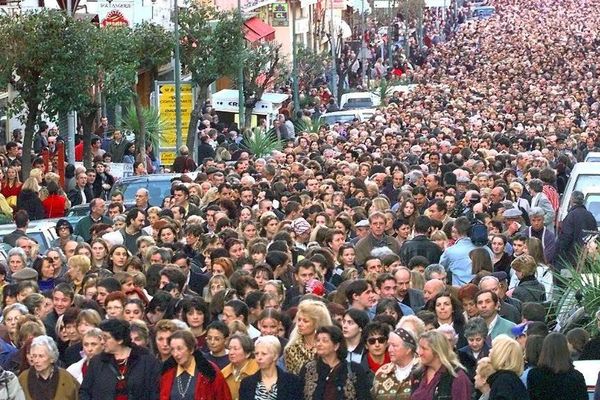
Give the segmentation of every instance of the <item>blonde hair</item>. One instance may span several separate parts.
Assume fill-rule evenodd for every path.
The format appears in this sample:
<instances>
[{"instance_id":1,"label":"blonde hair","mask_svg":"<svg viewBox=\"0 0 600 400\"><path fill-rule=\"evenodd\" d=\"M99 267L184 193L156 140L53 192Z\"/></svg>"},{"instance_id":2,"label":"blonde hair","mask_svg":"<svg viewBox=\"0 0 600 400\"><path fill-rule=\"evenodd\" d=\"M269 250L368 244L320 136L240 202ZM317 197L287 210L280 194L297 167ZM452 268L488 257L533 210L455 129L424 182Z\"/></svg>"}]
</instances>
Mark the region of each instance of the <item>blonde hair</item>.
<instances>
[{"instance_id":1,"label":"blonde hair","mask_svg":"<svg viewBox=\"0 0 600 400\"><path fill-rule=\"evenodd\" d=\"M425 282L423 275L417 271L412 270L414 271L410 271L411 277L411 288L422 290L423 290Z\"/></svg>"},{"instance_id":2,"label":"blonde hair","mask_svg":"<svg viewBox=\"0 0 600 400\"><path fill-rule=\"evenodd\" d=\"M491 359L489 357L485 357L481 359L480 359L477 364L476 373L482 377L485 380L494 373L497 371L494 368L491 363Z\"/></svg>"},{"instance_id":3,"label":"blonde hair","mask_svg":"<svg viewBox=\"0 0 600 400\"><path fill-rule=\"evenodd\" d=\"M74 267L75 268L84 275L90 270L91 265L90 261L88 257L84 255L74 255L69 259L68 264L70 267Z\"/></svg>"},{"instance_id":4,"label":"blonde hair","mask_svg":"<svg viewBox=\"0 0 600 400\"><path fill-rule=\"evenodd\" d=\"M501 370L507 370L516 373L517 375L521 375L524 369L524 364L523 351L519 343L514 339L509 337L508 335L502 334L495 338L492 343L492 350L490 353L490 358L492 366L496 371Z\"/></svg>"},{"instance_id":5,"label":"blonde hair","mask_svg":"<svg viewBox=\"0 0 600 400\"><path fill-rule=\"evenodd\" d=\"M38 181L35 177L31 176L25 180L25 181L22 186L22 190L29 190L37 193L40 191L40 187Z\"/></svg>"},{"instance_id":6,"label":"blonde hair","mask_svg":"<svg viewBox=\"0 0 600 400\"><path fill-rule=\"evenodd\" d=\"M443 366L455 377L457 376L456 369L465 369L460 362L456 354L450 346L450 342L444 334L435 330L424 333L420 337L420 341L425 340L431 348L432 352L436 354Z\"/></svg>"},{"instance_id":7,"label":"blonde hair","mask_svg":"<svg viewBox=\"0 0 600 400\"><path fill-rule=\"evenodd\" d=\"M259 346L264 346L270 353L274 355L276 360L278 358L281 352L281 343L277 337L270 335L265 336L261 336L256 339L255 344L255 350Z\"/></svg>"},{"instance_id":8,"label":"blonde hair","mask_svg":"<svg viewBox=\"0 0 600 400\"><path fill-rule=\"evenodd\" d=\"M31 170L28 179L32 177L35 178L40 181L43 179L43 171L39 168L34 168L32 169Z\"/></svg>"},{"instance_id":9,"label":"blonde hair","mask_svg":"<svg viewBox=\"0 0 600 400\"><path fill-rule=\"evenodd\" d=\"M390 209L390 206L388 200L382 197L377 197L372 200L372 204L370 209L369 210L370 214L372 212L378 211L383 212Z\"/></svg>"},{"instance_id":10,"label":"blonde hair","mask_svg":"<svg viewBox=\"0 0 600 400\"><path fill-rule=\"evenodd\" d=\"M530 255L524 254L517 257L517 258L512 261L511 266L515 271L522 273L524 277L535 275L537 267L537 263L535 259Z\"/></svg>"},{"instance_id":11,"label":"blonde hair","mask_svg":"<svg viewBox=\"0 0 600 400\"><path fill-rule=\"evenodd\" d=\"M398 323L397 322L396 328L402 328L411 332L414 336L418 338L424 333L426 329L425 324L422 320L414 315L407 315L402 317Z\"/></svg>"},{"instance_id":12,"label":"blonde hair","mask_svg":"<svg viewBox=\"0 0 600 400\"><path fill-rule=\"evenodd\" d=\"M296 315L296 320L300 314L312 320L315 326L315 331L322 326L329 326L333 324L328 310L324 303L317 300L307 299L300 302ZM290 335L290 338L286 348L295 344L302 339L296 324Z\"/></svg>"}]
</instances>

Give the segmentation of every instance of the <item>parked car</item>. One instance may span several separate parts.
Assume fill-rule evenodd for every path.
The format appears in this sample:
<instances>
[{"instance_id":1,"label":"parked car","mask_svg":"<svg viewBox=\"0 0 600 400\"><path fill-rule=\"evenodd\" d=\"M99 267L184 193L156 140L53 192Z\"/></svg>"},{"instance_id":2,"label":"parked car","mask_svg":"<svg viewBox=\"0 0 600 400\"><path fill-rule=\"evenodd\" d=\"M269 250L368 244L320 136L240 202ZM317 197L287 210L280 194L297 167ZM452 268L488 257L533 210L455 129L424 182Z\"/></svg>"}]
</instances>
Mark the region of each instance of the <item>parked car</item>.
<instances>
[{"instance_id":1,"label":"parked car","mask_svg":"<svg viewBox=\"0 0 600 400\"><path fill-rule=\"evenodd\" d=\"M575 369L582 373L585 379L586 384L588 393L589 400L593 400L597 381L600 370L600 360L585 360L583 361L574 361L574 365Z\"/></svg>"},{"instance_id":2,"label":"parked car","mask_svg":"<svg viewBox=\"0 0 600 400\"><path fill-rule=\"evenodd\" d=\"M495 7L491 6L481 6L477 7L474 7L471 12L471 18L476 19L484 19L489 18L495 14Z\"/></svg>"},{"instance_id":3,"label":"parked car","mask_svg":"<svg viewBox=\"0 0 600 400\"><path fill-rule=\"evenodd\" d=\"M49 219L45 220L31 221L27 230L27 236L28 236L37 242L40 247L40 253L44 252L51 247L51 242L58 237L55 228L57 219ZM6 235L12 232L16 229L14 224L6 224L4 225L0 225L0 240ZM10 246L4 244L4 250L10 249Z\"/></svg>"},{"instance_id":4,"label":"parked car","mask_svg":"<svg viewBox=\"0 0 600 400\"><path fill-rule=\"evenodd\" d=\"M584 160L584 162L600 162L600 152L589 152L586 156Z\"/></svg>"},{"instance_id":5,"label":"parked car","mask_svg":"<svg viewBox=\"0 0 600 400\"><path fill-rule=\"evenodd\" d=\"M585 206L587 210L593 214L597 222L599 229L600 227L600 191L598 192L590 192L586 193L585 198Z\"/></svg>"},{"instance_id":6,"label":"parked car","mask_svg":"<svg viewBox=\"0 0 600 400\"><path fill-rule=\"evenodd\" d=\"M179 174L151 174L151 175L127 177L117 181L111 189L111 195L117 191L123 193L125 204L133 204L135 201L135 194L139 188L146 188L149 192L149 204L159 206L162 204L164 198L170 196L172 179L181 175Z\"/></svg>"},{"instance_id":7,"label":"parked car","mask_svg":"<svg viewBox=\"0 0 600 400\"><path fill-rule=\"evenodd\" d=\"M321 115L319 119L319 123L322 124L332 125L336 123L350 123L356 119L361 122L370 119L375 113L375 109L358 109L354 110L350 110L340 111L328 113Z\"/></svg>"},{"instance_id":8,"label":"parked car","mask_svg":"<svg viewBox=\"0 0 600 400\"><path fill-rule=\"evenodd\" d=\"M349 92L351 93L346 93L341 96L340 105L343 110L351 110L377 107L380 103L380 97L374 93L368 92Z\"/></svg>"},{"instance_id":9,"label":"parked car","mask_svg":"<svg viewBox=\"0 0 600 400\"><path fill-rule=\"evenodd\" d=\"M598 163L592 162L580 162L575 165L571 173L561 200L558 216L558 221L561 222L566 216L568 212L572 193L574 191L580 191L585 195L595 193L600 193L600 168ZM590 200L595 203L598 198L594 196Z\"/></svg>"}]
</instances>

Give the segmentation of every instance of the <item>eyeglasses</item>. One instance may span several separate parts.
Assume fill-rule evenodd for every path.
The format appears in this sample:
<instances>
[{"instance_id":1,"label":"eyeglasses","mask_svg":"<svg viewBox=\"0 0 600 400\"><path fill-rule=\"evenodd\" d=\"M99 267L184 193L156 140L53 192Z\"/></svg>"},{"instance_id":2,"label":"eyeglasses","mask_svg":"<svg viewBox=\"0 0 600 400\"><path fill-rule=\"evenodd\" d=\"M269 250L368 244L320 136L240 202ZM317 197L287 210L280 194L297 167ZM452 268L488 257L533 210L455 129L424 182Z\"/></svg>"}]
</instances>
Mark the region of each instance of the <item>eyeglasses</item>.
<instances>
[{"instance_id":1,"label":"eyeglasses","mask_svg":"<svg viewBox=\"0 0 600 400\"><path fill-rule=\"evenodd\" d=\"M385 344L386 343L388 339L385 337L380 336L378 337L371 337L367 339L368 344L373 345L376 343L383 344Z\"/></svg>"}]
</instances>

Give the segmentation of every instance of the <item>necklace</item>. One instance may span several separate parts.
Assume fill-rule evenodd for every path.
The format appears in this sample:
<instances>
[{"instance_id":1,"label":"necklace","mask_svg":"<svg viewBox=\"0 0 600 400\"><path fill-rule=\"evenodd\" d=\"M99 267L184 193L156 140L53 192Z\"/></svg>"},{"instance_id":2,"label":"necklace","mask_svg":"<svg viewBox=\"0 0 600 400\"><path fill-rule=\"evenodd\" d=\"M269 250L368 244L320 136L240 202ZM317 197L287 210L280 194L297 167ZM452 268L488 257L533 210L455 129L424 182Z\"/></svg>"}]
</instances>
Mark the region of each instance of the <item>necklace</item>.
<instances>
[{"instance_id":1,"label":"necklace","mask_svg":"<svg viewBox=\"0 0 600 400\"><path fill-rule=\"evenodd\" d=\"M180 394L181 398L185 398L185 396L188 390L192 380L192 376L188 375L189 377L186 384L184 390L182 383L181 384L183 374L178 377L177 378L177 385L178 393Z\"/></svg>"},{"instance_id":2,"label":"necklace","mask_svg":"<svg viewBox=\"0 0 600 400\"><path fill-rule=\"evenodd\" d=\"M234 379L237 383L238 382L241 380L240 374L241 375L243 369L245 368L249 361L247 361L240 369L236 369L234 366L233 371Z\"/></svg>"}]
</instances>

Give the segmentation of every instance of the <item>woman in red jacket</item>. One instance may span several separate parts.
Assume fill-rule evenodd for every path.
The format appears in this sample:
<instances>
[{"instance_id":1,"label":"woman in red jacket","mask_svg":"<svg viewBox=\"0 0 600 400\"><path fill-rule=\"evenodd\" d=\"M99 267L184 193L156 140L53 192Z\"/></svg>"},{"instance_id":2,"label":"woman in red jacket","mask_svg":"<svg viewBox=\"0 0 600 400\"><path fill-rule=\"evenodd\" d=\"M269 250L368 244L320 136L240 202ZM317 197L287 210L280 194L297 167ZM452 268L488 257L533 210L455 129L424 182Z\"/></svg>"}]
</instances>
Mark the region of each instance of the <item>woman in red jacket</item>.
<instances>
[{"instance_id":1,"label":"woman in red jacket","mask_svg":"<svg viewBox=\"0 0 600 400\"><path fill-rule=\"evenodd\" d=\"M169 342L172 356L164 362L162 375L160 381L160 400L176 400L189 398L189 391L193 391L194 400L207 399L232 400L228 386L223 375L217 366L207 360L196 347L196 339L190 331L179 330L170 335Z\"/></svg>"},{"instance_id":2,"label":"woman in red jacket","mask_svg":"<svg viewBox=\"0 0 600 400\"><path fill-rule=\"evenodd\" d=\"M2 188L0 193L6 198L10 206L14 208L16 207L16 201L18 196L21 191L22 183L20 182L19 175L17 169L13 166L9 166L6 171L6 175L2 181Z\"/></svg>"},{"instance_id":3,"label":"woman in red jacket","mask_svg":"<svg viewBox=\"0 0 600 400\"><path fill-rule=\"evenodd\" d=\"M60 188L57 183L51 180L47 183L47 188L49 196L41 202L44 208L45 218L59 218L65 216L66 199L63 195L59 194Z\"/></svg>"}]
</instances>

